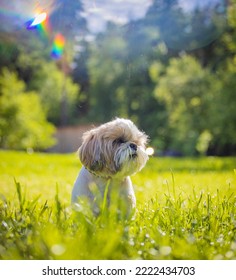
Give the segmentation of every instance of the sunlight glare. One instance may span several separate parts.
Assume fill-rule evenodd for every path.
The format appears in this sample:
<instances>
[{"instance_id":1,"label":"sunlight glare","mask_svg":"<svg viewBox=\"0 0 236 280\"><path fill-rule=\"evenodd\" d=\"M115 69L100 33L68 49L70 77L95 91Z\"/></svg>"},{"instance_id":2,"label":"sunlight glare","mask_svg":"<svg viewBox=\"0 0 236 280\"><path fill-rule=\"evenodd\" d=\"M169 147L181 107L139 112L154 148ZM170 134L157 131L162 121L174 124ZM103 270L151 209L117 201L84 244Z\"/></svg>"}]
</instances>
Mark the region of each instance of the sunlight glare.
<instances>
[{"instance_id":1,"label":"sunlight glare","mask_svg":"<svg viewBox=\"0 0 236 280\"><path fill-rule=\"evenodd\" d=\"M45 20L47 16L48 15L44 12L45 13L38 14L35 18L33 22L31 23L30 27L32 27L38 25L44 21L45 21Z\"/></svg>"},{"instance_id":2,"label":"sunlight glare","mask_svg":"<svg viewBox=\"0 0 236 280\"><path fill-rule=\"evenodd\" d=\"M155 151L154 152L154 148L150 147L149 146L146 150L147 155L152 156L153 155Z\"/></svg>"}]
</instances>

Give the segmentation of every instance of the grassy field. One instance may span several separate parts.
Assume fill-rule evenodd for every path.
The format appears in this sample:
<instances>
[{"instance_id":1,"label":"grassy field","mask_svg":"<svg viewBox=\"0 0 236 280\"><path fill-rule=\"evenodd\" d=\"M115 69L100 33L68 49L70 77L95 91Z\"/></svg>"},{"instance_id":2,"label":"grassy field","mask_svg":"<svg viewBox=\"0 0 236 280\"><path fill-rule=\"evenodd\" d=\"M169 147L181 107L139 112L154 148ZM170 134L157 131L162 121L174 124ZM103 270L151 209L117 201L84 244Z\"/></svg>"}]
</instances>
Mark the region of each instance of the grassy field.
<instances>
[{"instance_id":1,"label":"grassy field","mask_svg":"<svg viewBox=\"0 0 236 280\"><path fill-rule=\"evenodd\" d=\"M135 219L127 221L119 219L116 213L111 211L106 211L96 219L88 211L78 212L73 211L70 206L70 195L73 183L81 166L75 155L28 154L21 152L10 152L0 151L0 259L236 259L236 158L199 158L195 159L185 158L174 159L168 158L151 158L146 167L132 178L137 198L137 211Z\"/></svg>"}]
</instances>

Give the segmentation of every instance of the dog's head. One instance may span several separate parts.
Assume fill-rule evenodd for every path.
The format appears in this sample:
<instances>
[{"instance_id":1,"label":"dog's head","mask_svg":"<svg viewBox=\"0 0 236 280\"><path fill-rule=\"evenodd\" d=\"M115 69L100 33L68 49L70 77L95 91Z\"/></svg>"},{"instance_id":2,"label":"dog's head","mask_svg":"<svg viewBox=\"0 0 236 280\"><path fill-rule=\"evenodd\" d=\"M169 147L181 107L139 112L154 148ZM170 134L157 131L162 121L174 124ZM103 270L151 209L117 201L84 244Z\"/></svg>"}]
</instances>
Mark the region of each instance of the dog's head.
<instances>
[{"instance_id":1,"label":"dog's head","mask_svg":"<svg viewBox=\"0 0 236 280\"><path fill-rule=\"evenodd\" d=\"M148 160L148 156L145 151L145 145L147 141L147 136L136 127L131 120L117 118L96 128L84 133L82 145L79 149L79 156L82 163L87 169L99 176L104 177L125 177L133 174L142 169Z\"/></svg>"}]
</instances>

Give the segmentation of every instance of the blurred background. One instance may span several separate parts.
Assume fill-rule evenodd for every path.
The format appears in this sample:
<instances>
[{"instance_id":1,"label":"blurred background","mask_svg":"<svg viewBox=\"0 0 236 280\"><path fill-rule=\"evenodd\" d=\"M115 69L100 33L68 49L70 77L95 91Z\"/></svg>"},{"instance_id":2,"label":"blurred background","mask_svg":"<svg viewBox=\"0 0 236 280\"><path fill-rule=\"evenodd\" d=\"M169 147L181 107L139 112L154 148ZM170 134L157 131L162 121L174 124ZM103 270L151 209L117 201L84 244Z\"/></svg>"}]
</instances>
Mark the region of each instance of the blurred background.
<instances>
[{"instance_id":1,"label":"blurred background","mask_svg":"<svg viewBox=\"0 0 236 280\"><path fill-rule=\"evenodd\" d=\"M15 0L0 0L0 148L32 151L73 152L79 147L82 133L91 127L118 117L129 118L150 136L150 144L156 155L181 156L208 155L236 155L236 0L110 0L51 0L47 1Z\"/></svg>"}]
</instances>

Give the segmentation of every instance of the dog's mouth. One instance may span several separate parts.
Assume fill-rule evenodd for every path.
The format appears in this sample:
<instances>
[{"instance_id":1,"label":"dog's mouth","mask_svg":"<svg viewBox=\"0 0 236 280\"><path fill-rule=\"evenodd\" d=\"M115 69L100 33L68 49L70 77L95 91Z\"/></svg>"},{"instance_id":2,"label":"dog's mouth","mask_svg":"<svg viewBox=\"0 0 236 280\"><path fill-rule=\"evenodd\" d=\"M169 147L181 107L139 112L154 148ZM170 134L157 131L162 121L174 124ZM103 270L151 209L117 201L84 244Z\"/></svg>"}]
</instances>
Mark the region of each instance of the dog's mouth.
<instances>
[{"instance_id":1,"label":"dog's mouth","mask_svg":"<svg viewBox=\"0 0 236 280\"><path fill-rule=\"evenodd\" d=\"M137 153L134 153L129 156L131 158L129 159L133 159L137 158L138 154L137 156Z\"/></svg>"}]
</instances>

